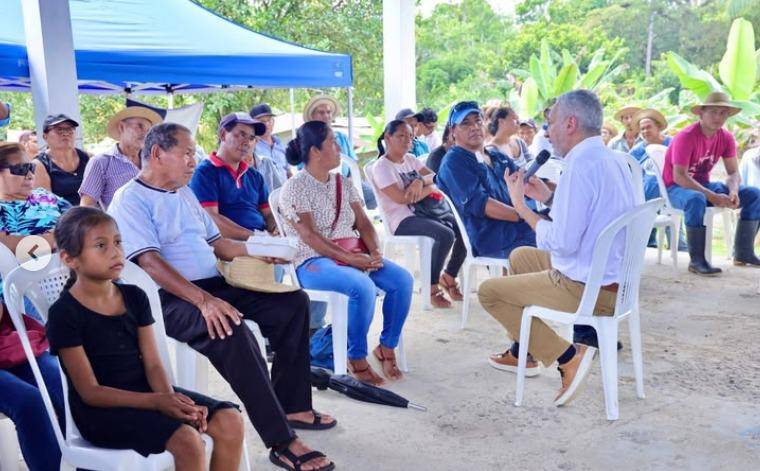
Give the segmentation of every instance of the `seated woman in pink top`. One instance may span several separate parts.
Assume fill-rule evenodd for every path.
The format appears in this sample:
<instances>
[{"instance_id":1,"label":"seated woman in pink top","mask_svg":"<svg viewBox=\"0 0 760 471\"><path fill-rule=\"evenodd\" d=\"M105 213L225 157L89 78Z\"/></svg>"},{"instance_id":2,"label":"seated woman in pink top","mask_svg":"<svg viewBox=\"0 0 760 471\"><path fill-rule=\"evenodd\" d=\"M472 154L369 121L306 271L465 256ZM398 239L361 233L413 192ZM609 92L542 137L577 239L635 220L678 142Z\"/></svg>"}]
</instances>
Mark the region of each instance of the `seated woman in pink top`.
<instances>
[{"instance_id":1,"label":"seated woman in pink top","mask_svg":"<svg viewBox=\"0 0 760 471\"><path fill-rule=\"evenodd\" d=\"M407 235L428 236L434 240L431 269L431 305L440 308L450 308L452 303L443 294L444 289L454 301L464 298L457 285L456 278L466 256L466 250L452 212L443 200L443 196L433 183L434 173L409 152L414 134L410 126L400 119L387 123L383 134L378 140L379 157L372 171L373 186L377 189L378 202L388 220L388 226L394 235ZM443 266L451 251L451 256L445 270ZM387 151L383 145L383 140L387 146Z\"/></svg>"}]
</instances>

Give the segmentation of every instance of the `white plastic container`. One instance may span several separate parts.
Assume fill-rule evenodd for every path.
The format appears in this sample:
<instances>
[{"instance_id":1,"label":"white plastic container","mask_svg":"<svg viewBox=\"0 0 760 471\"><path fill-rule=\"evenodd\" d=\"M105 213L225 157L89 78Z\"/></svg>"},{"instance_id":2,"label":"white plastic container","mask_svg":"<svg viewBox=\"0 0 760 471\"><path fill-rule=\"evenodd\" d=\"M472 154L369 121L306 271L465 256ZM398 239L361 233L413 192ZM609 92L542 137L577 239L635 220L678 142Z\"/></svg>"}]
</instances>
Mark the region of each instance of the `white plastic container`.
<instances>
[{"instance_id":1,"label":"white plastic container","mask_svg":"<svg viewBox=\"0 0 760 471\"><path fill-rule=\"evenodd\" d=\"M252 256L259 256L272 257L290 261L294 258L297 252L297 238L293 237L277 237L269 235L265 233L257 233L247 239L246 246L248 254Z\"/></svg>"}]
</instances>

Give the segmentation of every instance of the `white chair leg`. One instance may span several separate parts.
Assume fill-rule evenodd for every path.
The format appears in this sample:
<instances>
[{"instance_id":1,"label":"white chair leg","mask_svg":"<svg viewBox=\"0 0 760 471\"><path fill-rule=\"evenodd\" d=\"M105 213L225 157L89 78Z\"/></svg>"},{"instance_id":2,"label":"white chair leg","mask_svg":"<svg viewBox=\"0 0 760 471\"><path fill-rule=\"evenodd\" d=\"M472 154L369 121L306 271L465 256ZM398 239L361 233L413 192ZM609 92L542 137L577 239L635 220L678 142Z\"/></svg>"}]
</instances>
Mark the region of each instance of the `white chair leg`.
<instances>
[{"instance_id":1,"label":"white chair leg","mask_svg":"<svg viewBox=\"0 0 760 471\"><path fill-rule=\"evenodd\" d=\"M467 322L470 301L472 294L472 284L473 282L475 265L474 266L466 261L461 272L464 278L463 283L463 297L462 318L460 328L464 329Z\"/></svg>"},{"instance_id":2,"label":"white chair leg","mask_svg":"<svg viewBox=\"0 0 760 471\"><path fill-rule=\"evenodd\" d=\"M669 227L671 228L670 247L671 257L673 265L674 270L677 269L678 255L678 249L680 234L680 220L678 224L673 224Z\"/></svg>"},{"instance_id":3,"label":"white chair leg","mask_svg":"<svg viewBox=\"0 0 760 471\"><path fill-rule=\"evenodd\" d=\"M525 312L523 312L521 323L519 344L518 367L516 381L516 389L515 406L521 406L523 398L524 392L525 373L527 362L527 358L529 345L530 331L532 323L532 316Z\"/></svg>"},{"instance_id":4,"label":"white chair leg","mask_svg":"<svg viewBox=\"0 0 760 471\"><path fill-rule=\"evenodd\" d=\"M338 375L343 375L347 374L347 350L348 346L347 339L347 324L348 308L346 296L332 295L328 304L328 309L332 321L334 369L334 373Z\"/></svg>"},{"instance_id":5,"label":"white chair leg","mask_svg":"<svg viewBox=\"0 0 760 471\"><path fill-rule=\"evenodd\" d=\"M662 263L662 256L664 241L665 230L661 227L656 228L657 248L657 263L660 264Z\"/></svg>"},{"instance_id":6,"label":"white chair leg","mask_svg":"<svg viewBox=\"0 0 760 471\"><path fill-rule=\"evenodd\" d=\"M713 218L712 213L706 213L704 224L706 228L705 245L705 258L708 263L712 265L712 252Z\"/></svg>"},{"instance_id":7,"label":"white chair leg","mask_svg":"<svg viewBox=\"0 0 760 471\"><path fill-rule=\"evenodd\" d=\"M178 386L201 393L205 393L208 385L208 378L207 371L208 367L206 358L199 354L186 344L175 341L176 351L177 380Z\"/></svg>"},{"instance_id":8,"label":"white chair leg","mask_svg":"<svg viewBox=\"0 0 760 471\"><path fill-rule=\"evenodd\" d=\"M239 471L250 471L251 469L250 460L245 433L244 434L243 447L241 461L239 468Z\"/></svg>"},{"instance_id":9,"label":"white chair leg","mask_svg":"<svg viewBox=\"0 0 760 471\"><path fill-rule=\"evenodd\" d=\"M598 338L600 359L605 400L606 415L608 420L617 420L619 415L618 404L618 363L617 352L618 330L617 321L611 318L597 319L597 334Z\"/></svg>"},{"instance_id":10,"label":"white chair leg","mask_svg":"<svg viewBox=\"0 0 760 471\"><path fill-rule=\"evenodd\" d=\"M15 427L11 420L4 418L0 420L0 471L19 471L19 447Z\"/></svg>"},{"instance_id":11,"label":"white chair leg","mask_svg":"<svg viewBox=\"0 0 760 471\"><path fill-rule=\"evenodd\" d=\"M733 210L727 210L722 212L723 226L724 227L723 234L723 239L726 246L727 252L726 258L730 261L733 257L733 243L734 231L732 221L732 216Z\"/></svg>"},{"instance_id":12,"label":"white chair leg","mask_svg":"<svg viewBox=\"0 0 760 471\"><path fill-rule=\"evenodd\" d=\"M398 365L400 370L405 373L409 372L405 351L403 334L401 334L399 338L398 349Z\"/></svg>"},{"instance_id":13,"label":"white chair leg","mask_svg":"<svg viewBox=\"0 0 760 471\"><path fill-rule=\"evenodd\" d=\"M431 296L431 287L432 281L437 281L431 279L432 253L433 239L425 237L422 241L418 250L420 263L420 278L421 286L420 293L422 297L422 306L424 310L432 310L432 305L430 300Z\"/></svg>"},{"instance_id":14,"label":"white chair leg","mask_svg":"<svg viewBox=\"0 0 760 471\"><path fill-rule=\"evenodd\" d=\"M628 319L629 329L629 339L631 346L633 366L634 368L635 382L637 397L642 399L645 398L644 388L643 355L641 339L639 308L637 306L630 315Z\"/></svg>"},{"instance_id":15,"label":"white chair leg","mask_svg":"<svg viewBox=\"0 0 760 471\"><path fill-rule=\"evenodd\" d=\"M251 331L255 338L259 348L262 356L266 357L266 345L265 340L261 331L258 325L254 321L248 320L244 320L245 324Z\"/></svg>"}]
</instances>

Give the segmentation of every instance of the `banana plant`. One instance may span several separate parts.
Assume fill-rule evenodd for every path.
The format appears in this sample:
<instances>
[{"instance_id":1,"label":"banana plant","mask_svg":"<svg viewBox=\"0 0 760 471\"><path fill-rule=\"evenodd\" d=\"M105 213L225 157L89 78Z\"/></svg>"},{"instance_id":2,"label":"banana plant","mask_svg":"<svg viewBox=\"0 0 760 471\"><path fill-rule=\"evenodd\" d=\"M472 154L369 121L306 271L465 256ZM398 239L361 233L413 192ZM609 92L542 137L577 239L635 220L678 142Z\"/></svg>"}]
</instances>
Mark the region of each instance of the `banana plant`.
<instances>
[{"instance_id":1,"label":"banana plant","mask_svg":"<svg viewBox=\"0 0 760 471\"><path fill-rule=\"evenodd\" d=\"M678 78L682 86L694 94L700 99L704 99L710 92L719 91L728 93L737 106L741 107L744 112L735 117L735 122L749 126L751 119L760 116L760 104L758 100L757 79L760 74L760 51L755 50L755 37L752 23L742 18L737 18L733 22L728 36L726 50L718 68L720 81L708 72L696 66L674 52L668 53L667 58L668 65Z\"/></svg>"},{"instance_id":2,"label":"banana plant","mask_svg":"<svg viewBox=\"0 0 760 471\"><path fill-rule=\"evenodd\" d=\"M514 90L510 93L509 100L517 105L521 116L534 117L550 102L555 98L567 92L576 88L594 89L603 83L609 82L624 69L624 65L612 66L620 57L620 52L610 59L605 59L605 49L598 49L592 57L585 73L581 73L577 60L567 50L563 50L560 56L553 51L546 40L542 40L539 55L532 54L529 61L529 70L518 69L513 71L515 75L524 80L519 90ZM561 57L561 66L555 63L555 57Z\"/></svg>"}]
</instances>

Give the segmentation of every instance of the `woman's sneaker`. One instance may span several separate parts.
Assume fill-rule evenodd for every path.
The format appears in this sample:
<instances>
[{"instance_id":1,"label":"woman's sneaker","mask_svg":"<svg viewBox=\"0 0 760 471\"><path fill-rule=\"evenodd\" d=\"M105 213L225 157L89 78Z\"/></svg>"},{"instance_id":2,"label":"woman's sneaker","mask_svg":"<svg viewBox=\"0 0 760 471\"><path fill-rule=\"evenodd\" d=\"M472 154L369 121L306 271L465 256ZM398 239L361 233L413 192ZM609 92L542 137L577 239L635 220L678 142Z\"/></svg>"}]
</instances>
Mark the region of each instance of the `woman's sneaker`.
<instances>
[{"instance_id":1,"label":"woman's sneaker","mask_svg":"<svg viewBox=\"0 0 760 471\"><path fill-rule=\"evenodd\" d=\"M502 353L492 354L488 356L488 361L491 366L497 369L516 373L518 369L518 359L512 355L511 351L508 350ZM540 368L537 362L536 362L529 353L527 360L525 377L533 377L540 374Z\"/></svg>"}]
</instances>

